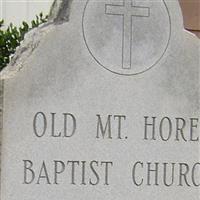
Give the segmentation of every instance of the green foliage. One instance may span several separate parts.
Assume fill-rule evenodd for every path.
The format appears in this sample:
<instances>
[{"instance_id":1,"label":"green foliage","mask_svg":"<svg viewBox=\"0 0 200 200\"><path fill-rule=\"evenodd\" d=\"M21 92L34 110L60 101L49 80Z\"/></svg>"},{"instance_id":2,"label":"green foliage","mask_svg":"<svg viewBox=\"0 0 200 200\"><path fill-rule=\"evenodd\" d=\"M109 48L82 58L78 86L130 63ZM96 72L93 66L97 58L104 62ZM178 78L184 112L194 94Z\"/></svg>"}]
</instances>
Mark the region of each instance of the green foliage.
<instances>
[{"instance_id":1,"label":"green foliage","mask_svg":"<svg viewBox=\"0 0 200 200\"><path fill-rule=\"evenodd\" d=\"M31 25L25 22L22 22L22 24L19 28L15 26L11 23L6 30L3 30L4 21L2 20L0 20L0 72L10 61L10 56L15 53L16 49L20 44L20 43L24 38L25 34L32 29L39 26L41 24L47 22L47 20L48 16L43 16L43 14L41 12L38 17L37 15L35 20L32 20Z\"/></svg>"}]
</instances>

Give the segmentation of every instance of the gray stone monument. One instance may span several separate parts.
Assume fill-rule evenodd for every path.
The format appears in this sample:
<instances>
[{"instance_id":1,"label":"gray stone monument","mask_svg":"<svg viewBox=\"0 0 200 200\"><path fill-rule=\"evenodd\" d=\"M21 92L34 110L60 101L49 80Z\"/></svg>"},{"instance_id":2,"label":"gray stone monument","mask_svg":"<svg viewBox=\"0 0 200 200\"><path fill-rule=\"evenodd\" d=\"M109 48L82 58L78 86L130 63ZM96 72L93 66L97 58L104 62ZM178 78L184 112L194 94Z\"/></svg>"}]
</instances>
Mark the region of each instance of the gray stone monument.
<instances>
[{"instance_id":1,"label":"gray stone monument","mask_svg":"<svg viewBox=\"0 0 200 200\"><path fill-rule=\"evenodd\" d=\"M177 0L63 0L54 2L48 23L28 33L24 41L18 49L10 64L1 74L4 84L2 153L1 200L132 200L200 200L200 194L199 103L199 76L200 60L199 41L195 36L184 30L181 11Z\"/></svg>"}]
</instances>

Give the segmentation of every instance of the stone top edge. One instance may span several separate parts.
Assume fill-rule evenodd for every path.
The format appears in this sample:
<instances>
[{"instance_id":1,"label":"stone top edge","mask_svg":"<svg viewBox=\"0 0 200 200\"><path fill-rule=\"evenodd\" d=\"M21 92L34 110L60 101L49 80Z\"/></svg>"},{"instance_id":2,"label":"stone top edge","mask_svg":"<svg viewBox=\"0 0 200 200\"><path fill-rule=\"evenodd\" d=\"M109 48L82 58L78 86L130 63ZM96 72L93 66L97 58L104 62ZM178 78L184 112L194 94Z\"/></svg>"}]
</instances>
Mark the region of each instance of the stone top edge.
<instances>
[{"instance_id":1,"label":"stone top edge","mask_svg":"<svg viewBox=\"0 0 200 200\"><path fill-rule=\"evenodd\" d=\"M38 27L31 30L26 34L24 39L21 43L20 46L17 47L16 52L12 55L10 63L0 72L0 80L11 78L25 66L26 62L28 59L37 48L44 37L47 34L52 31L53 27L57 25L65 23L69 21L70 9L71 4L73 0L54 0L54 1L51 7L49 15L48 22L42 24Z\"/></svg>"},{"instance_id":2,"label":"stone top edge","mask_svg":"<svg viewBox=\"0 0 200 200\"><path fill-rule=\"evenodd\" d=\"M0 80L12 78L17 73L22 70L29 58L37 48L42 40L43 40L45 35L52 31L56 26L56 25L60 25L69 21L71 6L73 0L54 0L54 1L51 7L49 15L48 22L45 23L36 28L33 29L26 34L24 39L21 43L19 47L18 46L14 55L13 54L10 62L0 73ZM190 35L198 40L199 40L198 37L183 28L183 30L186 34L190 34ZM178 0L174 1L178 4ZM169 1L170 3L170 0L166 0ZM183 25L182 21L181 24Z\"/></svg>"}]
</instances>

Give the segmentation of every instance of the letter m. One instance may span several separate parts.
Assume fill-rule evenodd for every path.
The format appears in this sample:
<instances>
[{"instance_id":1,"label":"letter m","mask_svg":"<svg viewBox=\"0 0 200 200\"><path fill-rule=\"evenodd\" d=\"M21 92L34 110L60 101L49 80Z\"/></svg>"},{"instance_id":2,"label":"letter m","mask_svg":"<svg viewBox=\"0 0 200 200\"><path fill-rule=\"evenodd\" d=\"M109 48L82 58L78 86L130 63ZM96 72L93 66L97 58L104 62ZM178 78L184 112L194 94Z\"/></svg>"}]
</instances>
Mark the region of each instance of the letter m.
<instances>
[{"instance_id":1,"label":"letter m","mask_svg":"<svg viewBox=\"0 0 200 200\"><path fill-rule=\"evenodd\" d=\"M104 127L101 119L101 116L99 115L97 115L97 121L98 119L97 124L97 134L96 138L100 138L102 136L104 140L105 137L109 137L107 138L112 139L111 132L111 119L112 115L108 115L107 120L105 125Z\"/></svg>"}]
</instances>

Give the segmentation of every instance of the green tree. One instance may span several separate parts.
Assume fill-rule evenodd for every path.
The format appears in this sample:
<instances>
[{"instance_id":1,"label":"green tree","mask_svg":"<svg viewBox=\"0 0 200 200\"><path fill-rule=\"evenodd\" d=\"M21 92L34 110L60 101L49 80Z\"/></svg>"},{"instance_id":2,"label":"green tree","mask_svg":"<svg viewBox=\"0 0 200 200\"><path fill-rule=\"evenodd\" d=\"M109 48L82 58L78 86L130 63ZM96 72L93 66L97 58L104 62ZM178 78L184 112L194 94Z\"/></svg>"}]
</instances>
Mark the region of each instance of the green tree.
<instances>
[{"instance_id":1,"label":"green tree","mask_svg":"<svg viewBox=\"0 0 200 200\"><path fill-rule=\"evenodd\" d=\"M0 72L10 61L10 57L15 53L16 49L20 44L20 43L24 38L25 34L32 29L39 26L41 24L47 22L48 16L44 16L43 13L40 13L39 16L36 16L36 19L32 20L31 25L30 25L26 22L22 22L22 25L19 27L14 26L12 23L8 26L8 28L4 30L3 28L4 22L4 20L0 20Z\"/></svg>"}]
</instances>

